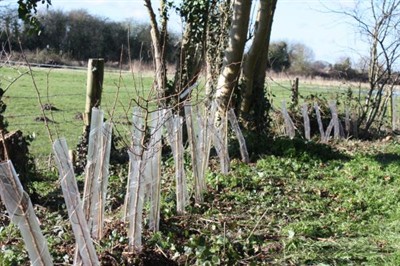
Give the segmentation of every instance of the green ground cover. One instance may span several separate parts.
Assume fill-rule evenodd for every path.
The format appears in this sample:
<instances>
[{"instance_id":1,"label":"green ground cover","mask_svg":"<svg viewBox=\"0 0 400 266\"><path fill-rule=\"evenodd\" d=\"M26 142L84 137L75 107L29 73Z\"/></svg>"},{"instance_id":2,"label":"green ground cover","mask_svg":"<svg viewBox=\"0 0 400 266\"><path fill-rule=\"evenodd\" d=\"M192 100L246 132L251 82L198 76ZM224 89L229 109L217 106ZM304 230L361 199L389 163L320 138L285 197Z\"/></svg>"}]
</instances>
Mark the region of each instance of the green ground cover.
<instances>
[{"instance_id":1,"label":"green ground cover","mask_svg":"<svg viewBox=\"0 0 400 266\"><path fill-rule=\"evenodd\" d=\"M232 161L232 171L227 176L211 171L207 176L208 192L202 205L190 204L185 215L176 215L173 169L168 168L169 160L164 160L160 233L146 232L144 236L145 249L142 255L136 256L127 249L126 225L120 221L126 175L121 172L110 177L110 187L108 199L106 237L95 245L103 265L322 265L400 265L400 201L400 143L395 140L387 142L346 142L332 147L311 142L306 143L301 140L276 139L263 141L268 154L262 155L254 164L246 165L236 160ZM41 195L36 210L56 263L72 264L74 242L59 188L56 173L49 173L49 179L35 184ZM4 215L0 220L0 265L18 265L27 263L27 255L17 229L9 224Z\"/></svg>"},{"instance_id":2,"label":"green ground cover","mask_svg":"<svg viewBox=\"0 0 400 266\"><path fill-rule=\"evenodd\" d=\"M218 174L216 158L212 158L211 171L207 175L208 192L204 204L194 204L192 199L186 215L176 215L176 208L172 160L170 156L163 157L162 202L160 233L144 233L144 252L137 257L127 249L127 225L121 222L121 209L124 199L127 174L127 166L112 169L109 188L105 239L95 244L103 265L177 265L400 265L400 202L400 144L398 140L368 142L348 141L330 146L301 140L273 139L247 139L254 162L246 166L234 158L232 162L232 171L227 175ZM75 146L82 131L83 122L74 116L84 111L85 101L86 71L50 69L34 69L33 75L43 102L51 104L60 111L45 112L55 123L49 124L52 134L66 137L71 147ZM35 208L55 262L68 265L72 263L75 244L59 185L57 172L54 167L48 167L42 174L42 180L33 181L32 186L37 194L34 199ZM9 123L9 130L20 129L26 134L36 136L31 144L31 153L40 163L50 154L51 146L45 126L33 119L42 115L31 76L25 74L11 85L3 97L7 105L6 118ZM145 95L152 82L152 78L126 73L106 72L104 81L103 108L106 112L106 118L110 119L117 93L119 93L113 118L120 134L128 134L132 100L139 94ZM27 254L17 228L9 223L8 217L1 211L0 216L0 265L28 265ZM300 83L300 95L319 94L327 99L335 99L337 95L346 93L346 87ZM279 108L282 100L290 99L290 83L286 82L268 82L270 91L274 96L274 105ZM20 74L28 70L22 67L15 69L2 67L0 71L0 86L4 89ZM186 162L189 180L191 176L187 151ZM83 177L78 175L78 184L82 189ZM252 154L252 149L257 149L257 155Z\"/></svg>"}]
</instances>

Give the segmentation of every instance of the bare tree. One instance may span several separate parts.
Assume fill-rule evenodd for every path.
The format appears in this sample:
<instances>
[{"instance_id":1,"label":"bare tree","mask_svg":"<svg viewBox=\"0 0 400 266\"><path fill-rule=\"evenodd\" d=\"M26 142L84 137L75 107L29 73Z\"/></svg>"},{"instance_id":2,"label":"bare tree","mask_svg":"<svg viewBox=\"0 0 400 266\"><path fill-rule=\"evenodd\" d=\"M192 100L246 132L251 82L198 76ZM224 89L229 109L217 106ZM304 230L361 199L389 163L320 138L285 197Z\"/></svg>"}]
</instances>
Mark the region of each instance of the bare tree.
<instances>
[{"instance_id":1,"label":"bare tree","mask_svg":"<svg viewBox=\"0 0 400 266\"><path fill-rule=\"evenodd\" d=\"M399 72L394 70L398 65L398 60L400 56L400 39L398 38L400 31L400 0L374 0L364 1L358 0L354 8L350 11L341 11L339 12L350 18L355 24L359 30L360 34L364 37L369 46L368 71L368 78L369 88L364 103L362 103L360 116L358 122L359 127L367 132L374 124L381 127L390 102L393 96L393 90L395 85L400 80Z\"/></svg>"}]
</instances>

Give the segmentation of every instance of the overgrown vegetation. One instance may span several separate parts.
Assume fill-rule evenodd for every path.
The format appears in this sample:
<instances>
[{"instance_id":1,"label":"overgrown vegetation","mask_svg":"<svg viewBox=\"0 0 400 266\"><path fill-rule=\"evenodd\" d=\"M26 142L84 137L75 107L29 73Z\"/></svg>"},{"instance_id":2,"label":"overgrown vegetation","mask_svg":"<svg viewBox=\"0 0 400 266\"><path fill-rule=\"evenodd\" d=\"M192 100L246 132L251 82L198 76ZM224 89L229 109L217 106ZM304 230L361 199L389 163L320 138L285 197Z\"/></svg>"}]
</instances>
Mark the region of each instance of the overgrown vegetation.
<instances>
[{"instance_id":1,"label":"overgrown vegetation","mask_svg":"<svg viewBox=\"0 0 400 266\"><path fill-rule=\"evenodd\" d=\"M120 140L127 133L124 149L130 145L134 164L113 166L108 180L108 169L104 169L105 184L109 182L107 194L107 215L105 236L94 241L100 261L105 265L206 265L265 264L285 265L400 264L398 249L399 170L400 144L390 137L373 143L350 140L339 144L339 124L336 108L326 104L331 100L344 101L339 111L349 117L347 108L356 107L354 126L359 129L363 121L362 110L371 99L361 96L363 89L360 84L358 98L353 96L351 87L341 91L343 95L331 94L329 99L314 95L301 101L321 104L320 112L332 113L331 128L335 127L335 141L329 146L314 142L315 137L304 142L298 120L299 105L297 81L289 87L295 99L289 109L297 125L292 126L289 115L284 107L286 131L293 139L278 137L283 132L268 111L278 112L271 89L267 100L265 88L268 46L276 1L260 2L253 43L244 57L252 1L235 1L231 10L225 9L231 1L195 1L176 6L170 1L162 1L157 15L149 0L145 0L151 20L151 38L155 68L155 78L137 80L134 73L111 75L112 85L104 85L104 93L113 94L101 102L107 117L118 126L114 127ZM13 46L21 45L13 38L22 33L26 43L55 58L51 64L68 57L81 60L111 51L109 61L123 62L125 48L115 48L121 41L121 24L106 23L81 11L76 11L63 18L62 14L52 14L41 24L45 40L25 34L23 25L5 20L6 43L1 55L6 57L6 64L10 63ZM50 141L81 126L80 117L72 118L71 112L86 95L78 90L83 83L81 73L53 85L50 76L52 70L38 76L30 66L24 73L18 68L7 67L6 71L18 73L17 78L0 77L14 89L20 78L29 77L29 83L6 100L23 103L22 109L35 108L41 115L34 118ZM61 197L59 183L63 184L63 193L76 190L75 180L68 186L61 168L59 180L50 157L42 180L33 180L30 184L36 194L33 200L56 264L72 264L76 247L71 225L80 225L78 236L94 216L83 217L78 193L72 192L76 205ZM149 126L150 113L156 105L164 111L177 107L190 95L205 109L205 115L213 127L214 147L218 152L222 175L218 170L217 157L212 157L209 169L204 202L199 179L191 171L197 167L189 158L189 150L183 151L179 116L174 116L173 129L166 125L173 156L166 151L161 159L161 136L157 142L154 137L157 125ZM19 233L2 211L0 222L0 261L5 265L25 264L29 262ZM236 149L223 118L232 105L242 121L255 122L248 129L259 129L256 134L245 132L252 163L244 164L235 159ZM178 7L186 21L175 79L167 76L168 33L167 26L169 12ZM295 45L288 56L278 61L300 73L310 71L306 46ZM379 131L388 119L386 113L392 95L386 95L384 106L371 115ZM134 104L144 109L143 127L130 121ZM81 192L85 183L84 202L95 193L88 195L87 184L99 181L88 174L84 182L82 175L77 178ZM206 69L205 92L190 87L199 77L205 63ZM160 231L151 219L145 222L142 236L142 218L154 217L160 206L161 210ZM220 40L207 37L216 18L221 27L216 32ZM89 31L104 33L99 39L85 40L80 37ZM26 4L33 3L26 12L32 26L39 25L30 19L30 9L36 10L37 0L29 0ZM204 125L191 127L192 138L209 127ZM190 204L186 205L186 183L184 173L188 174ZM350 62L346 61L333 67L349 72ZM66 147L61 154L69 168L71 157ZM227 155L226 142L230 144L232 162ZM212 139L207 133L199 146ZM271 124L275 134L265 135ZM36 112L22 117L22 124L27 127L25 119ZM46 36L46 32L58 32L57 36ZM99 201L93 196L94 205L102 207ZM43 41L53 42L54 47L44 45ZM323 133L325 142L329 142L329 134ZM393 122L395 104L391 101ZM370 133L373 122L364 129ZM193 141L191 155L197 152ZM24 61L29 65L29 59L22 53ZM15 216L8 204L9 216ZM134 117L142 117L141 112L135 112ZM72 47L70 36L78 46ZM47 140L40 148L51 145ZM11 196L13 202L19 202L16 196ZM148 204L143 211L142 200ZM283 44L278 50L288 50ZM155 142L159 148L155 157ZM156 167L162 161L161 171ZM152 198L150 205L145 198ZM177 135L176 142L170 136ZM87 234L88 243L93 243ZM147 27L144 34L149 37ZM174 96L178 102L170 101Z\"/></svg>"},{"instance_id":2,"label":"overgrown vegetation","mask_svg":"<svg viewBox=\"0 0 400 266\"><path fill-rule=\"evenodd\" d=\"M349 264L396 265L400 262L399 247L399 218L400 174L400 143L395 140L387 142L350 142L338 145L333 148L316 143L306 144L299 140L294 146L292 140L280 139L269 147L270 154L261 156L254 164L246 165L237 161L233 163L232 171L228 176L210 172L207 177L208 189L204 204L198 205L191 204L186 215L177 215L175 211L175 194L169 159L164 161L161 218L160 232L145 235L145 250L139 257L127 251L126 227L120 220L124 191L120 189L126 182L123 171L110 177L110 186L107 230L106 237L96 247L103 264L112 265L123 265L160 263L164 265L200 265L206 263L213 265L241 264L292 265L318 264L337 265ZM71 263L74 251L74 240L60 193L55 172L50 174L46 182L36 182L35 186L41 194L40 205L36 205L36 210L56 263ZM0 256L0 260L4 265L27 264L27 254L16 229L3 215L0 221L0 245L3 251Z\"/></svg>"}]
</instances>

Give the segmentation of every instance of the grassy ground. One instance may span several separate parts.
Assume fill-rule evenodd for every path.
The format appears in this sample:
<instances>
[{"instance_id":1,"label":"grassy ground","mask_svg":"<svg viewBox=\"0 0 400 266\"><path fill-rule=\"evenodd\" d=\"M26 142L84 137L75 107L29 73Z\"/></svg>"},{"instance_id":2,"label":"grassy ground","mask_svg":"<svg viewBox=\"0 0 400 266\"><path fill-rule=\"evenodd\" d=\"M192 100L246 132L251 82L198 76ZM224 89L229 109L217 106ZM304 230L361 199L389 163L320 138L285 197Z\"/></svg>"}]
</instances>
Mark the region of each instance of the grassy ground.
<instances>
[{"instance_id":1,"label":"grassy ground","mask_svg":"<svg viewBox=\"0 0 400 266\"><path fill-rule=\"evenodd\" d=\"M131 253L127 248L126 225L120 220L125 191L127 171L126 167L112 169L108 197L106 237L95 245L103 265L130 265L134 264L153 265L260 265L400 265L400 211L400 143L395 139L385 142L364 142L350 141L329 146L298 140L256 138L256 142L248 139L249 148L254 160L253 164L245 165L236 160L232 160L232 172L227 175L219 175L214 157L207 178L208 191L203 204L194 204L192 199L186 215L177 215L175 211L174 171L171 167L171 157L165 157L163 163L162 203L160 233L144 232L144 252L139 256ZM49 103L60 110L45 114L56 123L49 123L52 134L66 137L71 147L75 146L82 131L83 122L74 116L84 111L86 78L86 71L34 69L33 76L43 103ZM72 263L75 245L60 189L56 170L51 166L44 171L42 180L34 181L32 185L38 194L35 199L35 208L55 262L67 265ZM35 137L31 144L31 152L40 163L50 152L51 145L43 122L36 122L34 118L42 116L31 75L25 74L11 85L4 97L7 107L6 116L10 130L19 129ZM106 72L103 97L103 107L109 120L118 91L114 119L121 134L128 134L129 128L125 124L129 119L133 100L138 93L144 95L151 84L151 78ZM24 245L16 227L9 224L9 220L2 208L0 215L0 265L27 265L28 260ZM324 86L300 81L300 95L318 94L328 99L335 99L337 94L345 94L347 87L338 85ZM279 108L282 100L288 100L290 96L290 83L286 81L269 81L270 91L274 96L274 105ZM0 68L0 86L5 89L14 78L28 70L22 67L17 69ZM186 163L189 179L191 178L190 167ZM78 181L82 189L82 176Z\"/></svg>"},{"instance_id":2,"label":"grassy ground","mask_svg":"<svg viewBox=\"0 0 400 266\"><path fill-rule=\"evenodd\" d=\"M50 154L51 148L48 131L43 122L36 119L43 116L38 99L38 94L35 88L35 83L38 90L42 104L50 104L58 110L45 112L47 117L53 121L48 124L53 138L65 136L71 148L76 146L83 129L83 122L80 118L80 114L84 112L86 96L86 71L79 70L47 69L34 68L31 76L27 67L9 68L2 67L0 74L0 87L5 89L9 86L3 98L7 106L5 117L9 124L9 130L21 129L25 135L30 135L34 137L30 150L34 157L42 159ZM131 120L132 105L135 105L132 99L137 99L137 95L143 95L151 88L152 77L143 77L137 74L112 72L105 72L102 100L102 108L105 112L108 120L113 113L113 120L118 126L119 134L129 134L129 128L123 124Z\"/></svg>"},{"instance_id":3,"label":"grassy ground","mask_svg":"<svg viewBox=\"0 0 400 266\"><path fill-rule=\"evenodd\" d=\"M31 144L31 153L40 161L52 152L47 130L42 121L35 121L43 115L38 100L38 95L35 88L35 83L38 90L43 104L50 104L58 109L57 111L46 111L46 116L55 123L48 123L53 137L62 136L66 137L71 148L75 147L82 132L83 122L78 118L85 108L86 78L86 71L82 70L49 69L33 68L32 76L26 67L0 67L0 86L4 89L8 88L3 98L7 106L5 117L9 124L9 130L21 129L25 135L32 135L34 139ZM151 86L153 76L137 74L112 72L105 72L104 87L102 99L102 108L106 111L106 119L111 119L112 110L115 104L115 112L112 118L116 123L119 134L125 135L129 134L129 127L123 125L131 119L130 115L134 101L138 95L144 96ZM325 83L321 81L315 82L300 79L299 89L302 103L305 97L312 95L322 97L328 100L335 99L344 95L350 85L342 83ZM272 78L268 81L268 90L270 98L275 108L280 109L283 101L288 102L290 98L290 83L288 79Z\"/></svg>"},{"instance_id":4,"label":"grassy ground","mask_svg":"<svg viewBox=\"0 0 400 266\"><path fill-rule=\"evenodd\" d=\"M168 167L168 160L164 161L160 233L144 232L145 249L139 257L127 250L126 225L120 221L126 175L122 172L115 172L110 178L110 187L108 199L106 237L96 247L103 265L286 265L400 265L400 201L400 143L396 140L369 142L352 141L328 146L311 142L305 143L301 140L272 139L258 140L258 145L264 145L266 153L249 166L236 160L232 161L232 172L226 176L214 171L207 174L208 193L203 204L190 204L185 215L176 215L173 170ZM36 186L41 195L36 209L55 261L60 264L72 264L74 242L58 186L56 174L49 171L48 182L36 182ZM27 264L27 256L17 229L9 224L6 216L0 214L0 265Z\"/></svg>"},{"instance_id":5,"label":"grassy ground","mask_svg":"<svg viewBox=\"0 0 400 266\"><path fill-rule=\"evenodd\" d=\"M46 115L56 123L49 123L52 134L66 137L71 147L75 146L82 131L83 122L77 118L84 111L86 94L86 70L49 69L43 68L33 68L32 76L26 67L21 66L12 68L3 66L0 70L0 87L4 89L8 88L3 98L7 105L5 114L10 130L20 129L27 135L33 135L35 139L31 146L32 153L37 157L47 157L51 152L47 130L42 122L34 120L41 117L42 113L38 101L38 95L35 89L34 81L39 91L42 104L50 104L60 110L51 112L47 111ZM129 129L124 124L131 119L130 115L134 101L139 96L145 96L151 86L153 77L149 71L144 74L124 72L121 74L116 71L106 71L104 81L104 88L102 98L102 107L106 113L106 118L109 119L115 104L115 111L112 118L119 127L121 134L129 134ZM365 95L365 85L336 81L312 80L300 77L299 85L300 103L315 96L326 101L337 100L339 104L339 110L343 110L349 88L352 88L352 99ZM288 77L272 76L267 79L267 89L268 97L276 109L280 110L283 100L288 105L291 98L291 85ZM400 110L400 100L396 98L397 110ZM202 82L198 91L204 91ZM353 101L353 107L357 103Z\"/></svg>"}]
</instances>

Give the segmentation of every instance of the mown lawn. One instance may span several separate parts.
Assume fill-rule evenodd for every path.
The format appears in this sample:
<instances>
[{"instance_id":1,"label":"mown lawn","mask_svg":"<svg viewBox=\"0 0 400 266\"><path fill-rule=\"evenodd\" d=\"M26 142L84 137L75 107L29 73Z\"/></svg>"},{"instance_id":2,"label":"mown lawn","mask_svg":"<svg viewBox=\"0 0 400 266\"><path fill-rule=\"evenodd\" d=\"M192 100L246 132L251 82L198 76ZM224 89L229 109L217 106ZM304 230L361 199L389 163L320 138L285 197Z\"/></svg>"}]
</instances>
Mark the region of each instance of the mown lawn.
<instances>
[{"instance_id":1,"label":"mown lawn","mask_svg":"<svg viewBox=\"0 0 400 266\"><path fill-rule=\"evenodd\" d=\"M254 163L246 165L235 159L232 162L232 171L227 175L220 174L215 170L207 175L208 192L203 204L197 205L192 202L185 215L176 215L175 207L174 177L170 159L164 159L163 167L162 203L160 233L150 233L145 230L144 239L145 246L143 255L137 256L127 250L126 225L120 221L127 173L122 170L114 171L110 179L110 190L108 198L107 230L105 239L95 244L103 265L130 265L134 264L151 265L363 265L400 265L400 143L396 140L369 142L351 141L328 146L300 140L274 139L258 140L258 145L264 145L265 151ZM71 264L73 256L74 242L58 185L56 173L50 171L48 181L33 184L41 194L36 209L55 262ZM0 221L0 264L14 265L27 263L27 256L20 237L15 227L8 224L7 216L2 215ZM215 159L211 169L216 169Z\"/></svg>"}]
</instances>

